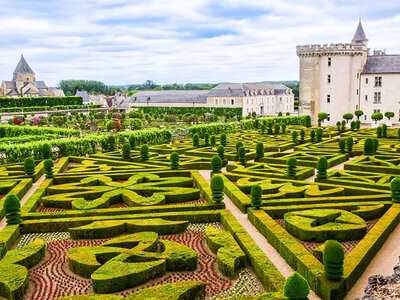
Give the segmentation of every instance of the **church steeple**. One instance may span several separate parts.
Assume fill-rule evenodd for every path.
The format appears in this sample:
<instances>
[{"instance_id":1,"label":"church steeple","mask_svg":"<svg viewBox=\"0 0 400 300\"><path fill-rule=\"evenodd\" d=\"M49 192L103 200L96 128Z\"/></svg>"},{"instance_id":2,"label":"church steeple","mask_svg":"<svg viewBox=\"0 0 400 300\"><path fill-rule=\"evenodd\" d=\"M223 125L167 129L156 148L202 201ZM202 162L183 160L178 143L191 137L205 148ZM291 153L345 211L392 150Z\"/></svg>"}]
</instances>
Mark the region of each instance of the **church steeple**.
<instances>
[{"instance_id":1,"label":"church steeple","mask_svg":"<svg viewBox=\"0 0 400 300\"><path fill-rule=\"evenodd\" d=\"M34 72L33 71L23 56L22 54L19 62L14 71L13 76L13 80L15 80L17 79L19 74L33 74L34 76Z\"/></svg>"},{"instance_id":2,"label":"church steeple","mask_svg":"<svg viewBox=\"0 0 400 300\"><path fill-rule=\"evenodd\" d=\"M369 40L366 37L361 21L362 20L360 20L357 28L353 38L352 41L353 44L360 44L358 43L367 44L365 43Z\"/></svg>"}]
</instances>

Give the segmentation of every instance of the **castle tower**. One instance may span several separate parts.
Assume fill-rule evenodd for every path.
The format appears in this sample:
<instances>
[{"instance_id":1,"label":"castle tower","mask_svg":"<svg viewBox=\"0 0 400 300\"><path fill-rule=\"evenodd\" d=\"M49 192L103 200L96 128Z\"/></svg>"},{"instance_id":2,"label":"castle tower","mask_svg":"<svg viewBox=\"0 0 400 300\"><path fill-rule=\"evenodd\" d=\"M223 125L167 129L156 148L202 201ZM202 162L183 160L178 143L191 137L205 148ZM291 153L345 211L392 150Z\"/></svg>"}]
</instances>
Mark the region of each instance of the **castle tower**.
<instances>
[{"instance_id":1,"label":"castle tower","mask_svg":"<svg viewBox=\"0 0 400 300\"><path fill-rule=\"evenodd\" d=\"M300 100L299 115L310 115L315 123L318 119L318 113L323 112L328 113L330 117L329 124L334 125L337 121L341 121L343 113L352 112L359 108L359 86L360 74L366 61L368 52L367 45L367 40L360 20L352 42L344 44L340 43L336 44L312 45L297 46L297 54L300 60Z\"/></svg>"}]
</instances>

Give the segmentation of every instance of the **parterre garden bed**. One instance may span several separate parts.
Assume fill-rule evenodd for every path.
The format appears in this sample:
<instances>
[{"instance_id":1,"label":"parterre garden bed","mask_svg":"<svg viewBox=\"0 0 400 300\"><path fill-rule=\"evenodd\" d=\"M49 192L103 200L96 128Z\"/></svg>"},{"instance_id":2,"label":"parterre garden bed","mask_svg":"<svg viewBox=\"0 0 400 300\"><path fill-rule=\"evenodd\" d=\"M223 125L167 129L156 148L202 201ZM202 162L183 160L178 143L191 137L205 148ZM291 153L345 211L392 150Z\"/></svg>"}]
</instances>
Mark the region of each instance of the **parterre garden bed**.
<instances>
[{"instance_id":1,"label":"parterre garden bed","mask_svg":"<svg viewBox=\"0 0 400 300\"><path fill-rule=\"evenodd\" d=\"M18 225L7 225L0 234L0 296L16 299L51 299L96 293L98 299L143 299L168 295L172 299L233 298L239 296L251 296L255 299L283 299L285 279L273 263L223 203L214 202L210 185L198 170L215 170L210 162L222 140L219 134L213 147L205 138L205 131L198 130L199 142L196 146L191 139L179 140L169 144L151 145L144 160L140 145L131 148L128 157L122 158L121 149L97 151L89 156L65 156L56 161L53 178L41 178L45 171L42 160L37 160L34 175L25 175L22 163L6 165L0 168L0 209L8 193L15 193L21 200L35 181L40 180L21 208L23 222ZM309 128L288 125L284 134L262 133L260 128L243 129L227 134L224 155L226 167L221 175L224 182L224 194L233 202L294 270L306 278L310 287L321 299L343 299L400 221L400 205L392 202L390 182L398 173L400 158L395 137L379 139L379 148L375 155L363 155L364 139L375 136L372 130L342 133L343 137L354 136L355 144L352 151L339 151L336 128L326 128L318 141L311 141ZM322 254L326 240L338 240L345 249L344 272L341 280L333 281L325 276ZM345 162L344 170L330 170L326 179L311 180L321 155L327 158L329 168ZM262 191L260 208L253 208L251 190L253 185L260 185ZM296 174L288 174L286 162L290 158L297 158ZM173 151L179 154L179 169L171 169L170 155ZM238 162L238 142L244 146L246 163ZM301 141L293 139L293 131L306 131L306 137ZM257 157L256 144L263 143L263 157Z\"/></svg>"}]
</instances>

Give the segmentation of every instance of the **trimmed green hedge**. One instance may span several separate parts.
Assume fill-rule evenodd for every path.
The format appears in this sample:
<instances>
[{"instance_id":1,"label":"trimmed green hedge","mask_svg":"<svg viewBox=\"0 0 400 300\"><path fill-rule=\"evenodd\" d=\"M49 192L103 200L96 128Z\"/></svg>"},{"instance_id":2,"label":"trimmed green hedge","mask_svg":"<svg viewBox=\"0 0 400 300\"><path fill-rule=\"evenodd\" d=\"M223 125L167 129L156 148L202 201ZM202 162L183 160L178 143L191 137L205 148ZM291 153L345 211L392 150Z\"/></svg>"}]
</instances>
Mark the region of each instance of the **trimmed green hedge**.
<instances>
[{"instance_id":1,"label":"trimmed green hedge","mask_svg":"<svg viewBox=\"0 0 400 300\"><path fill-rule=\"evenodd\" d=\"M53 107L51 106L66 105L83 105L83 98L79 96L68 96L64 97L26 97L18 98L4 97L0 97L0 108L13 107L22 107L43 106L48 106Z\"/></svg>"}]
</instances>

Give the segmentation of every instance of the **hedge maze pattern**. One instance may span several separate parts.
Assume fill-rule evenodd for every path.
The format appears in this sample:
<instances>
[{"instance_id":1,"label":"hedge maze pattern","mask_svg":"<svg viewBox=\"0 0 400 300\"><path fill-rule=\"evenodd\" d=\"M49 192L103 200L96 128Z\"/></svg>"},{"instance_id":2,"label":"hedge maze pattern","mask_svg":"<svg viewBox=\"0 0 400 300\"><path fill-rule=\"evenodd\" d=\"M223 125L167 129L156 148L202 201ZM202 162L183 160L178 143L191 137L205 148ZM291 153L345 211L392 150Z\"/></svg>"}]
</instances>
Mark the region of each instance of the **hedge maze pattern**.
<instances>
[{"instance_id":1,"label":"hedge maze pattern","mask_svg":"<svg viewBox=\"0 0 400 300\"><path fill-rule=\"evenodd\" d=\"M391 191L391 181L400 175L400 153L398 135L390 128L387 138L380 138L373 145L372 153L364 155L367 138L376 139L375 129L339 132L336 127L319 129L294 125L279 128L260 122L251 128L239 128L237 132L226 132L226 137L199 127L194 139L176 140L169 144L149 145L146 154L140 144L123 150L116 145L112 151L97 152L88 156L65 156L55 160L54 178L45 178L43 160L35 160L34 174L26 175L23 162L0 167L0 210L2 218L6 213L3 200L12 193L22 199L36 181L41 180L21 207L22 223L18 225L7 225L0 234L0 295L16 299L51 299L96 293L93 299L139 299L169 295L173 299L180 297L225 299L254 294L256 299L284 299L284 277L224 204L213 202L211 187L202 175L215 169L210 160L216 155L222 158L223 168L221 174L225 196L233 202L292 268L306 278L310 286L321 299L343 299L400 221L400 205L391 200L400 198L400 191ZM338 280L330 280L325 273L324 260L325 246L328 240L338 240L344 249L343 274ZM327 175L316 177L320 157L326 157ZM256 197L250 191L255 185L262 193Z\"/></svg>"}]
</instances>

